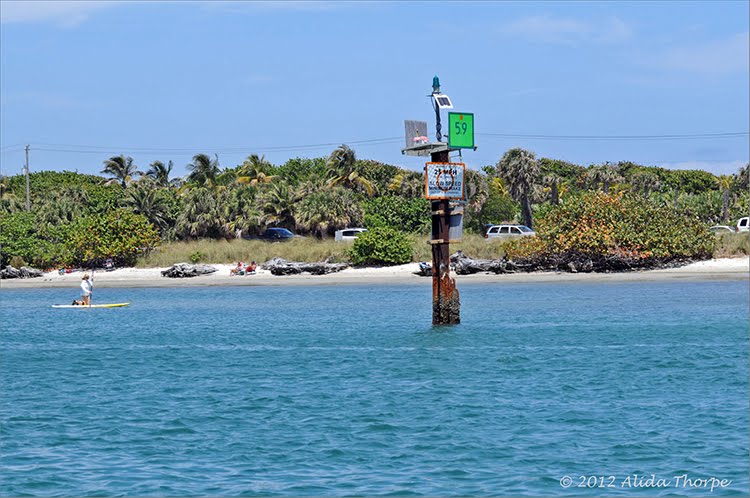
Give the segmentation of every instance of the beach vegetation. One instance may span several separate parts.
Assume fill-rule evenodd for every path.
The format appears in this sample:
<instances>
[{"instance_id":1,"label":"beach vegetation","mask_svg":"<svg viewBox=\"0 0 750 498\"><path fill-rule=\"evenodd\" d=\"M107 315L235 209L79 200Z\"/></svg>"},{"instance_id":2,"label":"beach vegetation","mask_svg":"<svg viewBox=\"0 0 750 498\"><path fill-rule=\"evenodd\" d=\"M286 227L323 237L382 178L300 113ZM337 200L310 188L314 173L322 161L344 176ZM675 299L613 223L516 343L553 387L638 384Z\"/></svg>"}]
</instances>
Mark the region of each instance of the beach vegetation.
<instances>
[{"instance_id":1,"label":"beach vegetation","mask_svg":"<svg viewBox=\"0 0 750 498\"><path fill-rule=\"evenodd\" d=\"M143 178L148 178L154 181L159 187L167 187L171 185L178 186L180 182L179 179L170 178L174 166L171 160L165 165L162 161L156 160L149 165L149 168L143 176Z\"/></svg>"},{"instance_id":2,"label":"beach vegetation","mask_svg":"<svg viewBox=\"0 0 750 498\"><path fill-rule=\"evenodd\" d=\"M390 227L375 227L361 234L355 239L349 252L351 263L355 265L397 265L411 262L413 255L413 243L406 234Z\"/></svg>"},{"instance_id":3,"label":"beach vegetation","mask_svg":"<svg viewBox=\"0 0 750 498\"><path fill-rule=\"evenodd\" d=\"M496 165L497 174L505 183L511 196L520 204L523 223L533 229L532 198L534 190L541 180L539 164L534 153L520 148L512 148L505 153Z\"/></svg>"},{"instance_id":4,"label":"beach vegetation","mask_svg":"<svg viewBox=\"0 0 750 498\"><path fill-rule=\"evenodd\" d=\"M747 257L750 253L750 234L747 232L733 233L728 232L724 233L716 234L716 244L713 256L715 258L737 257L742 256Z\"/></svg>"},{"instance_id":5,"label":"beach vegetation","mask_svg":"<svg viewBox=\"0 0 750 498\"><path fill-rule=\"evenodd\" d=\"M387 227L410 233L426 233L430 225L430 203L422 197L409 197L400 195L388 194L368 200L363 203L364 219L364 225L369 228Z\"/></svg>"},{"instance_id":6,"label":"beach vegetation","mask_svg":"<svg viewBox=\"0 0 750 498\"><path fill-rule=\"evenodd\" d=\"M139 174L137 165L134 164L132 157L123 155L118 156L114 156L104 161L104 167L101 171L101 173L112 176L114 178L109 182L118 183L124 188L128 186L134 178L135 176Z\"/></svg>"},{"instance_id":7,"label":"beach vegetation","mask_svg":"<svg viewBox=\"0 0 750 498\"><path fill-rule=\"evenodd\" d=\"M44 253L50 248L42 233L35 214L23 211L0 215L0 264L5 267L13 258L17 257L33 265L47 267L47 263L43 258Z\"/></svg>"},{"instance_id":8,"label":"beach vegetation","mask_svg":"<svg viewBox=\"0 0 750 498\"><path fill-rule=\"evenodd\" d=\"M341 145L329 156L327 164L329 171L329 177L328 186L333 187L338 185L342 185L348 188L362 191L371 197L374 193L374 187L372 182L364 176L362 169L362 163L357 161L355 152L346 145Z\"/></svg>"},{"instance_id":9,"label":"beach vegetation","mask_svg":"<svg viewBox=\"0 0 750 498\"><path fill-rule=\"evenodd\" d=\"M704 259L711 257L716 239L702 222L671 207L648 201L638 195L618 193L590 192L571 198L565 203L550 209L537 220L537 237L511 241L505 247L508 257L518 262L551 269L563 269L583 263L592 270L613 270L654 266L677 260Z\"/></svg>"},{"instance_id":10,"label":"beach vegetation","mask_svg":"<svg viewBox=\"0 0 750 498\"><path fill-rule=\"evenodd\" d=\"M208 155L204 153L200 153L193 156L192 162L187 165L188 172L187 181L191 184L199 187L212 188L217 187L217 180L220 173L218 155L213 159Z\"/></svg>"},{"instance_id":11,"label":"beach vegetation","mask_svg":"<svg viewBox=\"0 0 750 498\"><path fill-rule=\"evenodd\" d=\"M31 213L25 213L26 181L24 174L0 178L0 224L3 228L0 264L7 264L14 255L36 266L67 265L112 250L110 243L84 254L67 238L88 221L129 214L141 216L159 239L158 251L138 255L138 264L170 264L189 261L192 254L200 251L206 264L276 257L305 262L326 260L351 261L350 246L327 242L335 230L356 226L399 231L411 247L411 261L429 260L430 202L424 199L424 173L357 157L354 150L343 144L324 158L294 158L276 166L259 154L250 154L239 166L221 168L217 154L194 154L184 177L174 176L175 165L170 161L153 160L142 176L130 156L124 154L104 160L103 176L47 171L29 174ZM734 175L717 176L701 170L673 170L627 162L582 166L551 158L536 158L532 151L512 149L503 154L496 164L465 171L464 240L450 246L478 258L562 253L600 256L618 250L642 256L650 262L710 256L705 237L696 233L694 227L729 224L750 213L747 164ZM485 224L520 223L550 227L540 231L538 240L513 243L486 243L482 237ZM303 236L280 248L249 240L271 227L285 227ZM716 255L743 252L743 243L714 237ZM630 216L640 216L636 223L601 199L634 207ZM554 223L572 223L577 215L578 234ZM652 235L629 233L639 227ZM661 220L672 220L670 229L661 225ZM129 252L120 264L133 258ZM644 220L653 220L646 230Z\"/></svg>"},{"instance_id":12,"label":"beach vegetation","mask_svg":"<svg viewBox=\"0 0 750 498\"><path fill-rule=\"evenodd\" d=\"M64 262L68 265L84 267L92 267L101 266L106 259L111 258L117 266L133 266L138 256L151 250L159 241L156 229L144 216L125 209L117 209L104 214L97 214L79 218L67 227L64 243L70 254L70 259Z\"/></svg>"},{"instance_id":13,"label":"beach vegetation","mask_svg":"<svg viewBox=\"0 0 750 498\"><path fill-rule=\"evenodd\" d=\"M351 244L336 242L332 239L319 240L313 237L298 237L283 243L272 243L260 240L226 239L201 239L189 241L173 241L160 244L157 249L140 256L135 266L144 268L170 266L176 263L191 261L192 254L201 253L201 262L223 264L241 261L247 262L254 261L261 263L277 257L292 261L313 263L322 261L337 262L349 262L348 252Z\"/></svg>"}]
</instances>

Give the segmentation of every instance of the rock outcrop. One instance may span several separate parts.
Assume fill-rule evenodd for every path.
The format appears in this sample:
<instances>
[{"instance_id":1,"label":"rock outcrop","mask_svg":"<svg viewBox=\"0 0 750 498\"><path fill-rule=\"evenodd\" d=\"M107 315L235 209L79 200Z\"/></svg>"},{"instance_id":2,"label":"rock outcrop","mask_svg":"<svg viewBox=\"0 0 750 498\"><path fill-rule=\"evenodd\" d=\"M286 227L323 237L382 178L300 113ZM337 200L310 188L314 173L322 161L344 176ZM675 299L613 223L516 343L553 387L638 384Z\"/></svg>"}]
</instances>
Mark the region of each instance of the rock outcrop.
<instances>
[{"instance_id":1,"label":"rock outcrop","mask_svg":"<svg viewBox=\"0 0 750 498\"><path fill-rule=\"evenodd\" d=\"M168 269L161 272L162 276L173 278L188 278L211 273L218 271L216 268L206 265L183 263L177 263Z\"/></svg>"},{"instance_id":2,"label":"rock outcrop","mask_svg":"<svg viewBox=\"0 0 750 498\"><path fill-rule=\"evenodd\" d=\"M346 263L336 263L320 262L316 263L294 262L290 262L282 258L275 257L261 265L262 269L270 271L274 275L286 275L299 274L304 272L316 275L322 275L340 271L350 266Z\"/></svg>"},{"instance_id":3,"label":"rock outcrop","mask_svg":"<svg viewBox=\"0 0 750 498\"><path fill-rule=\"evenodd\" d=\"M457 274L464 275L482 272L503 273L513 273L521 269L518 265L510 261L503 259L474 259L464 255L462 251L458 251L450 256L451 265Z\"/></svg>"},{"instance_id":4,"label":"rock outcrop","mask_svg":"<svg viewBox=\"0 0 750 498\"><path fill-rule=\"evenodd\" d=\"M0 279L25 278L32 278L39 277L43 276L44 272L40 270L23 266L19 270L9 265L0 270Z\"/></svg>"}]
</instances>

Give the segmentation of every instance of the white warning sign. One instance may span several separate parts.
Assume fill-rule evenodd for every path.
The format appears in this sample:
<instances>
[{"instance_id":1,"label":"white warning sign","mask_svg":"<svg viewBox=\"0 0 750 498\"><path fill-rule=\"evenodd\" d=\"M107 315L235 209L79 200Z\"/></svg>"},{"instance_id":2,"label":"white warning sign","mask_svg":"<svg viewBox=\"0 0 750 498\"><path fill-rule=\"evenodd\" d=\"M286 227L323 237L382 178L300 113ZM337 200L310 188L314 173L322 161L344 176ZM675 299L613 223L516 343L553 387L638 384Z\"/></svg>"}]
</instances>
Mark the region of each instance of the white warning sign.
<instances>
[{"instance_id":1,"label":"white warning sign","mask_svg":"<svg viewBox=\"0 0 750 498\"><path fill-rule=\"evenodd\" d=\"M425 197L428 199L437 200L441 199L462 200L465 198L465 187L464 183L465 169L465 163L445 163L427 162L425 170Z\"/></svg>"}]
</instances>

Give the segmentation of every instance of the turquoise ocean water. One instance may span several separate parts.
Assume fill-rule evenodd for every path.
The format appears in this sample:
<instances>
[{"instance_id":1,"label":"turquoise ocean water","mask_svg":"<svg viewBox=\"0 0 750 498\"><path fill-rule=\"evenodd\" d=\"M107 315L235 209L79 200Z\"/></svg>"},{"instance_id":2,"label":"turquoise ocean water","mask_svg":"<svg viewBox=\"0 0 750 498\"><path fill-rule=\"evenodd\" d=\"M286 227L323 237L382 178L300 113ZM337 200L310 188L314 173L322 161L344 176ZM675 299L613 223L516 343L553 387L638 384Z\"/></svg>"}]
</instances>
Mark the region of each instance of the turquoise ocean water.
<instances>
[{"instance_id":1,"label":"turquoise ocean water","mask_svg":"<svg viewBox=\"0 0 750 498\"><path fill-rule=\"evenodd\" d=\"M130 308L105 310L53 310L48 304L71 302L77 290L3 290L0 294L2 326L0 352L0 495L74 496L403 495L748 495L748 282L575 284L461 284L462 325L432 328L430 286L347 286L150 289L98 289L94 296L97 302L132 301ZM710 478L730 482L709 492Z\"/></svg>"}]
</instances>

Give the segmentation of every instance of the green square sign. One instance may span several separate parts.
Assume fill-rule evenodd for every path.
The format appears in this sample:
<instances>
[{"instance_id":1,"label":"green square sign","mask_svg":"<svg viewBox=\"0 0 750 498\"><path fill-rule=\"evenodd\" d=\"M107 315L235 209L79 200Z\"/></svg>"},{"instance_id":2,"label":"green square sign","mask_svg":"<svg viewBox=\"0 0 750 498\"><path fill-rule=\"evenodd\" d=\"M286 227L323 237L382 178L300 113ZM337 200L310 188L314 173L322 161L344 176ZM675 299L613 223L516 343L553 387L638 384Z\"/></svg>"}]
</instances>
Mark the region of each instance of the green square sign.
<instances>
[{"instance_id":1,"label":"green square sign","mask_svg":"<svg viewBox=\"0 0 750 498\"><path fill-rule=\"evenodd\" d=\"M452 148L474 148L474 113L469 113L449 112L449 128L448 145Z\"/></svg>"}]
</instances>

